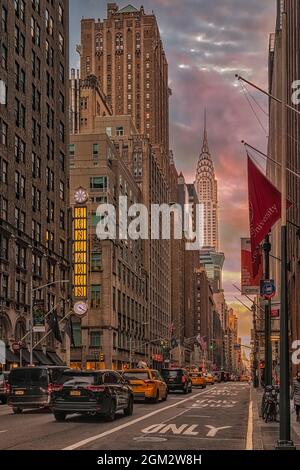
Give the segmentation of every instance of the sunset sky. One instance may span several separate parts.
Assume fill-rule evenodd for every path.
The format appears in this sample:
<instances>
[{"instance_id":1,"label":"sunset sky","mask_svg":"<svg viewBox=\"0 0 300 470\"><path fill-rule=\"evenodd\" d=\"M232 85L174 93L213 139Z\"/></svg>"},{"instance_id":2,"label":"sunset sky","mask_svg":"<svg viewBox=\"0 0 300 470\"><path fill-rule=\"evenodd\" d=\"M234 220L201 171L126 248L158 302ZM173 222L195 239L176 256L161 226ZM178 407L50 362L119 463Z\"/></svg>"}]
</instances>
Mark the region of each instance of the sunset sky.
<instances>
[{"instance_id":1,"label":"sunset sky","mask_svg":"<svg viewBox=\"0 0 300 470\"><path fill-rule=\"evenodd\" d=\"M219 188L221 247L226 256L224 271L224 288L228 302L233 302L237 292L232 286L233 282L240 284L240 238L248 235L248 223L246 161L245 153L240 141L244 139L252 145L264 150L267 142L267 116L268 104L265 97L249 88L254 99L251 103L262 125L260 125L235 78L236 72L267 89L269 33L274 30L275 20L276 0L146 0L128 2L121 0L116 2L121 8L129 3L139 9L142 4L147 14L155 11L169 65L169 80L173 95L170 99L170 125L171 147L174 152L178 171L183 171L187 182L193 182L202 140L204 106L208 111L208 131L210 151L213 157ZM106 18L106 0L70 0L71 67L78 68L79 58L75 51L76 44L80 43L80 18ZM240 334L245 342L249 342L250 316L239 304L234 306L240 318ZM263 165L263 160L256 161Z\"/></svg>"}]
</instances>

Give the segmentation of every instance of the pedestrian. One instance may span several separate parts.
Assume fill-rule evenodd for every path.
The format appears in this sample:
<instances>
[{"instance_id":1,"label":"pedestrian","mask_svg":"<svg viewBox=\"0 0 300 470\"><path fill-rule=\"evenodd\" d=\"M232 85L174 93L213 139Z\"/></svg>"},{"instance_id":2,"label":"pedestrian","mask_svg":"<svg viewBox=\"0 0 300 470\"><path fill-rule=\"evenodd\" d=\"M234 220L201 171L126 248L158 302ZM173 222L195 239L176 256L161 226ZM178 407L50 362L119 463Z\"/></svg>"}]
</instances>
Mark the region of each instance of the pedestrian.
<instances>
[{"instance_id":1,"label":"pedestrian","mask_svg":"<svg viewBox=\"0 0 300 470\"><path fill-rule=\"evenodd\" d=\"M292 398L294 399L294 403L295 409L296 410L297 422L300 422L300 372L297 372L297 375L295 380L294 381L292 389Z\"/></svg>"}]
</instances>

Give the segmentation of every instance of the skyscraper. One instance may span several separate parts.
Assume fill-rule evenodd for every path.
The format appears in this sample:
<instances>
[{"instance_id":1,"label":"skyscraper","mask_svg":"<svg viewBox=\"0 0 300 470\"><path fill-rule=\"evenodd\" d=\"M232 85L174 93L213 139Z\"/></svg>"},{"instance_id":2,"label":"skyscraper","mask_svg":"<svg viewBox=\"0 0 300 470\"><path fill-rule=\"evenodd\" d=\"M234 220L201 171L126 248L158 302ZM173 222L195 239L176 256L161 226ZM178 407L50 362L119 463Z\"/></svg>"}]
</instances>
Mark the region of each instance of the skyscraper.
<instances>
[{"instance_id":1,"label":"skyscraper","mask_svg":"<svg viewBox=\"0 0 300 470\"><path fill-rule=\"evenodd\" d=\"M205 120L203 142L202 147L198 162L196 175L195 186L199 200L204 206L204 246L207 247L214 248L217 252L219 249L219 231L218 208L218 190L217 181L215 177L214 164L209 150L207 128L206 112L205 110L204 122Z\"/></svg>"},{"instance_id":2,"label":"skyscraper","mask_svg":"<svg viewBox=\"0 0 300 470\"><path fill-rule=\"evenodd\" d=\"M0 155L1 171L0 194L1 209L0 220L0 278L1 290L0 337L8 343L21 340L25 335L30 315L30 300L33 295L30 285L32 280L34 288L56 281L57 283L36 292L36 296L45 302L46 311L56 307L59 315L64 315L68 293L66 285L57 281L68 279L70 266L68 253L69 239L68 208L69 204L67 147L68 141L68 27L69 17L67 0L49 1L44 0L24 1L0 0L1 19L0 30L1 62L0 67L0 78L5 95L0 105ZM57 345L52 336L47 343L54 349ZM28 351L24 350L24 365L28 360Z\"/></svg>"},{"instance_id":3,"label":"skyscraper","mask_svg":"<svg viewBox=\"0 0 300 470\"><path fill-rule=\"evenodd\" d=\"M113 110L114 115L131 115L138 132L149 138L154 151L163 171L167 172L169 164L169 103L170 90L168 84L168 66L155 15L151 14L146 14L142 6L139 10L130 5L120 9L116 3L107 3L107 18L103 20L85 19L81 21L81 78L83 79L93 73L96 77Z\"/></svg>"}]
</instances>

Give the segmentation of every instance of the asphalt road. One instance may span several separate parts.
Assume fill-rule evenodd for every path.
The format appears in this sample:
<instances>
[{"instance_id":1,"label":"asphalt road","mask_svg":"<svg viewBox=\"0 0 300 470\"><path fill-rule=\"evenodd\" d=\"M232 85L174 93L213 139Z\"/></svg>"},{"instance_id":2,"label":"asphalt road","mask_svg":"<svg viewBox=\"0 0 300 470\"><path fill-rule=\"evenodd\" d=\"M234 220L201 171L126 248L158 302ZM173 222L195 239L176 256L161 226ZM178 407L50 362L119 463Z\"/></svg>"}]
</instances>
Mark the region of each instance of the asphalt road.
<instances>
[{"instance_id":1,"label":"asphalt road","mask_svg":"<svg viewBox=\"0 0 300 470\"><path fill-rule=\"evenodd\" d=\"M194 389L192 395L184 395L180 393L170 394L167 402L156 404L149 404L141 403L135 404L133 417L124 417L121 413L114 423L108 423L98 418L72 415L63 423L56 422L51 413L39 411L26 411L19 415L13 415L9 407L0 405L0 450L100 450L126 450L130 449L147 450L224 450L245 450L247 445L247 434L251 428L251 421L249 417L250 388L248 384L238 383L224 383L209 386L204 390Z\"/></svg>"}]
</instances>

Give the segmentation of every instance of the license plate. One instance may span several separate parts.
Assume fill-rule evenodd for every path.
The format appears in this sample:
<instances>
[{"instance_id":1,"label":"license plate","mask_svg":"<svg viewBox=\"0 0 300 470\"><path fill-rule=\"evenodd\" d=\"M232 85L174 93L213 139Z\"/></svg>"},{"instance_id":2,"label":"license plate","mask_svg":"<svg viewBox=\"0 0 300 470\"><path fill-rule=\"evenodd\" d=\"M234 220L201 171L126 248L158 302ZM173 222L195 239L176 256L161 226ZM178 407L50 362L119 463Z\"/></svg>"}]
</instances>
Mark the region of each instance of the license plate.
<instances>
[{"instance_id":1,"label":"license plate","mask_svg":"<svg viewBox=\"0 0 300 470\"><path fill-rule=\"evenodd\" d=\"M80 396L81 396L81 392L79 391L71 391L70 394L70 396L77 396L75 397Z\"/></svg>"},{"instance_id":2,"label":"license plate","mask_svg":"<svg viewBox=\"0 0 300 470\"><path fill-rule=\"evenodd\" d=\"M15 391L15 395L20 395L18 396L23 395L24 395L24 391Z\"/></svg>"}]
</instances>

